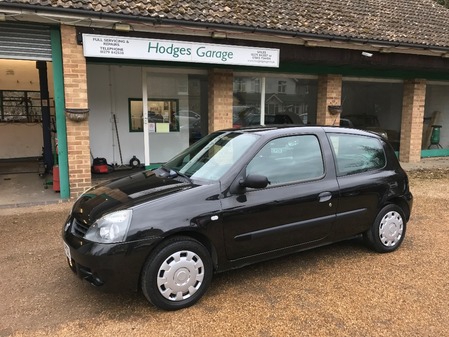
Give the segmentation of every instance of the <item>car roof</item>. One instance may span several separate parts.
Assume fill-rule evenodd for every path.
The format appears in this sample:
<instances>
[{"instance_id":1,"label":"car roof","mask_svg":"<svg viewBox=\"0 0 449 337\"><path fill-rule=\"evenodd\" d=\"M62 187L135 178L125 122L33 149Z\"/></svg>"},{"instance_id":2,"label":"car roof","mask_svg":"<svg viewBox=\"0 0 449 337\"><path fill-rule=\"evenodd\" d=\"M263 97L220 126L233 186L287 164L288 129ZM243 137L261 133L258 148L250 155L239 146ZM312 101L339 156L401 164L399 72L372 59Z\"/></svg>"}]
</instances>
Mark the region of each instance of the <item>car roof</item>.
<instances>
[{"instance_id":1,"label":"car roof","mask_svg":"<svg viewBox=\"0 0 449 337\"><path fill-rule=\"evenodd\" d=\"M262 136L267 136L271 134L277 134L275 135L286 134L290 134L296 132L318 132L323 131L327 133L341 133L359 135L369 136L377 138L381 138L379 135L370 131L363 130L351 128L348 128L337 126L304 125L284 124L278 125L271 125L265 126L261 125L244 127L240 128L233 128L222 130L220 131L231 131L245 133L252 133L259 134Z\"/></svg>"}]
</instances>

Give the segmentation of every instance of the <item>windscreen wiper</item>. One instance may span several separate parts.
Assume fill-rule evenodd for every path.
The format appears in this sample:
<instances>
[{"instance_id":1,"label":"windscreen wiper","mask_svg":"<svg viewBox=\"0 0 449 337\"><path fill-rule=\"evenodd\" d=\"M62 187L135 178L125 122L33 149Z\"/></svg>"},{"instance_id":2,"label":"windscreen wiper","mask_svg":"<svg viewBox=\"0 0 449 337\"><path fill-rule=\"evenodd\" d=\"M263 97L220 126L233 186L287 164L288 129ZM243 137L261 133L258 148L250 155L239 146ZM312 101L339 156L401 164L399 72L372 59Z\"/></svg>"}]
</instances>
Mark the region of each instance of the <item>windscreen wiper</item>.
<instances>
[{"instance_id":1,"label":"windscreen wiper","mask_svg":"<svg viewBox=\"0 0 449 337\"><path fill-rule=\"evenodd\" d=\"M159 169L164 172L159 176L166 178L170 178L181 177L189 181L190 184L191 182L191 180L189 176L185 174L180 172L179 170L169 169L163 166L159 167Z\"/></svg>"},{"instance_id":2,"label":"windscreen wiper","mask_svg":"<svg viewBox=\"0 0 449 337\"><path fill-rule=\"evenodd\" d=\"M173 169L170 169L169 173L169 177L175 178L173 177L179 176L186 179L191 183L192 182L190 177L184 173L181 173L179 170L177 171Z\"/></svg>"}]
</instances>

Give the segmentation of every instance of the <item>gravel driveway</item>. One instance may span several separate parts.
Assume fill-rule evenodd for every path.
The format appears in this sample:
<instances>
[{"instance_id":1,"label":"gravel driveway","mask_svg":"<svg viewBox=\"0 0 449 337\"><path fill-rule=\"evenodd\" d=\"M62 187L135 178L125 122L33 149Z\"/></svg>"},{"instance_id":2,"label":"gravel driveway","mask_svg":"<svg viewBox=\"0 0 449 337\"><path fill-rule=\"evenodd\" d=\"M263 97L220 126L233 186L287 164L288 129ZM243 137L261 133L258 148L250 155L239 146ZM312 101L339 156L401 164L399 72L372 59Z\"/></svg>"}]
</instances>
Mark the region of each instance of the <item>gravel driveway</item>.
<instances>
[{"instance_id":1,"label":"gravel driveway","mask_svg":"<svg viewBox=\"0 0 449 337\"><path fill-rule=\"evenodd\" d=\"M0 294L0 337L11 336L256 336L264 337L279 336L449 336L449 199L449 170L431 172L422 170L410 173L412 189L415 197L414 209L404 243L398 251L390 254L376 254L365 248L359 240L348 241L233 271L215 276L209 290L200 302L193 307L175 312L159 311L147 303L141 294L105 294L76 278L66 265L60 232L71 204L0 210Z\"/></svg>"}]
</instances>

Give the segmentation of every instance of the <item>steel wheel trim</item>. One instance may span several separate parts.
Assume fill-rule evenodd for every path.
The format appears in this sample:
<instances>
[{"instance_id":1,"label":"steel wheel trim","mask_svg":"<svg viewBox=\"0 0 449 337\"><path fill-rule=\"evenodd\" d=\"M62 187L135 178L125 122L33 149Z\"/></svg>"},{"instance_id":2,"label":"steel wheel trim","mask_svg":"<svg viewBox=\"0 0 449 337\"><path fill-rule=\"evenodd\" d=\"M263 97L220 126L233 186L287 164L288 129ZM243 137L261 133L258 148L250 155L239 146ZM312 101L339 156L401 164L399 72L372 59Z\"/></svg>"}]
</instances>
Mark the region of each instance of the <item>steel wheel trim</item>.
<instances>
[{"instance_id":1,"label":"steel wheel trim","mask_svg":"<svg viewBox=\"0 0 449 337\"><path fill-rule=\"evenodd\" d=\"M204 265L202 260L196 253L189 251L180 251L174 253L165 259L158 271L157 280L158 290L163 297L171 301L180 301L189 298L198 291L202 284L204 277Z\"/></svg>"},{"instance_id":2,"label":"steel wheel trim","mask_svg":"<svg viewBox=\"0 0 449 337\"><path fill-rule=\"evenodd\" d=\"M394 211L390 211L383 217L380 223L379 228L379 237L382 244L388 247L392 247L399 243L403 234L404 227L403 222L402 216L398 212Z\"/></svg>"}]
</instances>

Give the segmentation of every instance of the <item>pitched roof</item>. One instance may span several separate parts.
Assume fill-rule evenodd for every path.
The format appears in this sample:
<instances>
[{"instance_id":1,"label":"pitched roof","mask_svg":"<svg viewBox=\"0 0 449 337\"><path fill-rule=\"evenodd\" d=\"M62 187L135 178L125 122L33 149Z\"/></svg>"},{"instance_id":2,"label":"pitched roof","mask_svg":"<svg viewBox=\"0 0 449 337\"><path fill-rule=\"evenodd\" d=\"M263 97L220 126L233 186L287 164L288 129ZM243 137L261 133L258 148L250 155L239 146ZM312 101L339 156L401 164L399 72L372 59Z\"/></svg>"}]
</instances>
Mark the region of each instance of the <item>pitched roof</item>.
<instances>
[{"instance_id":1,"label":"pitched roof","mask_svg":"<svg viewBox=\"0 0 449 337\"><path fill-rule=\"evenodd\" d=\"M340 39L364 39L374 41L407 44L413 44L432 47L449 47L449 10L432 0L320 0L182 0L91 0L0 0L0 7L10 5L35 6L35 8L69 9L89 13L115 14L130 18L141 17L172 21L221 25L234 28L257 29L296 34L317 35Z\"/></svg>"}]
</instances>

